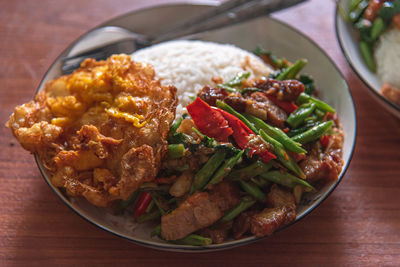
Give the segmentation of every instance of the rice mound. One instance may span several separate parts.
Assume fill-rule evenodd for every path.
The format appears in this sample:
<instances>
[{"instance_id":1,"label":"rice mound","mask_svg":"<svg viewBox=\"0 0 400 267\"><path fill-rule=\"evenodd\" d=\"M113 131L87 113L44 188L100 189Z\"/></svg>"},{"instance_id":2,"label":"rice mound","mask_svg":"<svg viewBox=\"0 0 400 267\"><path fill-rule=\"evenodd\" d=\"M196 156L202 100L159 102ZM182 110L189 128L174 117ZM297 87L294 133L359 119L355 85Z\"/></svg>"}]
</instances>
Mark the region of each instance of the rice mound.
<instances>
[{"instance_id":1,"label":"rice mound","mask_svg":"<svg viewBox=\"0 0 400 267\"><path fill-rule=\"evenodd\" d=\"M387 82L393 86L400 88L400 73L399 75L400 67L400 30L393 29L386 32L381 36L378 44L375 51L375 57L377 65L377 73L382 82Z\"/></svg>"},{"instance_id":2,"label":"rice mound","mask_svg":"<svg viewBox=\"0 0 400 267\"><path fill-rule=\"evenodd\" d=\"M256 56L244 50L229 44L220 44L211 42L197 41L179 40L177 41L170 41L139 50L131 55L132 60L147 63L153 65L156 73L156 77L161 80L161 85L174 85L178 90L178 95L179 103L176 112L178 117L185 112L185 106L191 102L191 97L196 96L197 92L206 85L211 86L216 85L210 80L214 77L220 77L226 82L233 78L236 74L244 72L250 72L252 77L266 76L274 71Z\"/></svg>"}]
</instances>

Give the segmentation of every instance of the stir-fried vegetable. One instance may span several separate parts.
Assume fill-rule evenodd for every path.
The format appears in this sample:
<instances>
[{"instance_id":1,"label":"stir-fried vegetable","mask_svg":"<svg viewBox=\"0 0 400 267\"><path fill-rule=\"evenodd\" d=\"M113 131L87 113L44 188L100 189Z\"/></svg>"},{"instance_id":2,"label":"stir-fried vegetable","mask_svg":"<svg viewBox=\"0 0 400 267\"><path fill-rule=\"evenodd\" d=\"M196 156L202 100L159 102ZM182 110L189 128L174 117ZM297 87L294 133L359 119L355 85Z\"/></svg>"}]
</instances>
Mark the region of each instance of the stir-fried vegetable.
<instances>
[{"instance_id":1,"label":"stir-fried vegetable","mask_svg":"<svg viewBox=\"0 0 400 267\"><path fill-rule=\"evenodd\" d=\"M235 218L241 213L249 208L256 203L256 202L257 201L250 197L245 197L240 200L240 201L235 207L225 213L221 220L222 222L226 222L231 221Z\"/></svg>"}]
</instances>

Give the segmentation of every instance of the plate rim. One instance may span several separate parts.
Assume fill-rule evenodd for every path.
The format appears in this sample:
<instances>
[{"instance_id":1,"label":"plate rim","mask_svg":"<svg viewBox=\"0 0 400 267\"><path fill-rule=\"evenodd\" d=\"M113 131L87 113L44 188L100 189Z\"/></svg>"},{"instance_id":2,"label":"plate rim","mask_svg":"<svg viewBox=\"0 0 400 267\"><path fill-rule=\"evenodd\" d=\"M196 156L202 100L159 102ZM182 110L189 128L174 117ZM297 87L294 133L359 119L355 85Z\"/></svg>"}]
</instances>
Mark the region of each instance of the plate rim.
<instances>
[{"instance_id":1,"label":"plate rim","mask_svg":"<svg viewBox=\"0 0 400 267\"><path fill-rule=\"evenodd\" d=\"M166 251L177 252L210 252L224 250L253 243L271 236L259 237L252 236L237 240L232 241L228 243L214 244L207 246L197 246L181 245L166 243L161 243L154 241L143 241L139 239L134 239L119 233L90 219L82 213L72 206L71 202L55 187L51 183L47 176L46 172L42 167L38 156L36 153L34 156L36 163L43 178L48 185L56 194L72 211L91 224L105 231L130 242L149 248ZM315 201L313 205L306 209L302 215L298 217L291 223L277 230L272 234L275 234L289 227L302 220L326 200L336 188L342 180L346 173L353 157L357 138L357 114L352 93L343 74L332 59L317 43L304 33L299 30L280 20L270 16L263 16L295 32L304 38L314 47L322 53L328 60L337 72L342 80L347 91L350 97L351 106L353 111L354 128L353 139L350 150L349 158L343 167L341 174L336 181L326 193ZM101 23L85 32L73 41L57 56L43 76L37 88L35 94L37 94L42 86L46 77L60 59L71 50L73 46L77 43L91 31L98 28L111 23L113 21L123 17L135 15L137 13L154 9L166 7L187 5L192 6L213 6L210 1L197 0L195 1L186 1L174 3L161 4L143 8L118 15L106 21Z\"/></svg>"},{"instance_id":2,"label":"plate rim","mask_svg":"<svg viewBox=\"0 0 400 267\"><path fill-rule=\"evenodd\" d=\"M335 8L335 30L336 38L337 40L342 53L344 56L347 62L353 71L357 76L366 86L373 95L384 104L385 104L387 109L388 107L392 113L397 113L392 115L394 115L398 117L400 116L400 106L398 106L384 97L373 88L375 87L371 85L357 69L355 65L352 60L351 60L344 47L344 44L340 33L341 31L339 25L339 20L344 20L341 17L338 4L337 4ZM342 0L338 3L340 4L344 1Z\"/></svg>"}]
</instances>

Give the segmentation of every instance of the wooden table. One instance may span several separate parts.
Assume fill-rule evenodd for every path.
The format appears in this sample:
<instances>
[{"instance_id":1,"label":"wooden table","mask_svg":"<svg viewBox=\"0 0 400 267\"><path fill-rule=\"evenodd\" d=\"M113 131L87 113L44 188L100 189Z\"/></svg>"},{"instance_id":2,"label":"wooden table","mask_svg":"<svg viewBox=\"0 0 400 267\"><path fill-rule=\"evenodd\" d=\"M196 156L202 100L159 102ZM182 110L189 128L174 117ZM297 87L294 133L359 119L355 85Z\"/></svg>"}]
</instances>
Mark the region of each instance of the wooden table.
<instances>
[{"instance_id":1,"label":"wooden table","mask_svg":"<svg viewBox=\"0 0 400 267\"><path fill-rule=\"evenodd\" d=\"M116 237L95 227L78 216L59 200L42 178L32 156L18 145L7 128L0 126L0 265L86 265L175 266L236 265L259 266L268 264L275 265L400 265L400 125L398 120L376 104L375 100L367 93L367 89L351 70L341 53L334 32L334 1L314 0L300 6L273 15L292 25L312 38L324 49L340 68L350 86L357 110L358 128L357 143L352 162L342 182L328 199L311 214L303 220L286 230L259 242L225 251L205 254L189 254L162 252L142 247ZM5 123L14 106L31 100L40 81L49 66L61 51L76 38L101 22L128 11L156 4L172 2L171 0L84 0L51 0L29 1L1 0L0 5L0 123Z\"/></svg>"}]
</instances>

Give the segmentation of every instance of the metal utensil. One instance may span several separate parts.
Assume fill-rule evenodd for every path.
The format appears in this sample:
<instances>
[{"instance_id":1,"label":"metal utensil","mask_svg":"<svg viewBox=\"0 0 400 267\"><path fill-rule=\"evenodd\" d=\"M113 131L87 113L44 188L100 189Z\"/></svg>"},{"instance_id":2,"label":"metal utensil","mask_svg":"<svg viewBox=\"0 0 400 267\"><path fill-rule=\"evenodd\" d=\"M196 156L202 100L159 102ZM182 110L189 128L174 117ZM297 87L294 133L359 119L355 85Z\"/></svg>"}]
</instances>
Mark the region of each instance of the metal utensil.
<instances>
[{"instance_id":1,"label":"metal utensil","mask_svg":"<svg viewBox=\"0 0 400 267\"><path fill-rule=\"evenodd\" d=\"M113 42L92 48L72 56L63 58L62 71L64 74L68 74L79 67L81 62L87 58L93 58L97 60L104 59L116 53L124 53L129 54L139 49L165 41L179 38L184 36L189 37L194 34L207 31L242 22L283 9L287 8L305 1L305 0L228 0L220 5L212 8L159 34L152 37L130 32L129 37ZM103 27L95 30L98 31L107 30L111 27ZM118 30L119 27L112 26L113 30ZM127 32L127 29L120 28L121 31Z\"/></svg>"}]
</instances>

